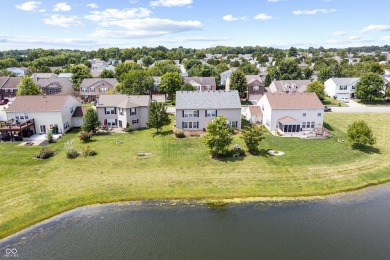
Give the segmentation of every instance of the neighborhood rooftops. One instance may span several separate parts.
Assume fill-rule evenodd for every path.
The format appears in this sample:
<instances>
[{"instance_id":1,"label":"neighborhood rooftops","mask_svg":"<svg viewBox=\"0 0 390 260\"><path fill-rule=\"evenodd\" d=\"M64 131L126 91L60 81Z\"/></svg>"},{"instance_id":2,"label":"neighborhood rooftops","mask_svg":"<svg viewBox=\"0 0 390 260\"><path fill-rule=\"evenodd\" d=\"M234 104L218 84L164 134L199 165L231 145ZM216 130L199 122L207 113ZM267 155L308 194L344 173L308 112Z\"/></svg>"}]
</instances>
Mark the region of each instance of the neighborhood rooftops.
<instances>
[{"instance_id":1,"label":"neighborhood rooftops","mask_svg":"<svg viewBox=\"0 0 390 260\"><path fill-rule=\"evenodd\" d=\"M263 83L260 76L258 75L245 75L246 82L248 85L254 83L252 82L258 81L259 83Z\"/></svg>"},{"instance_id":2,"label":"neighborhood rooftops","mask_svg":"<svg viewBox=\"0 0 390 260\"><path fill-rule=\"evenodd\" d=\"M272 109L322 109L325 108L315 93L292 93L294 94L279 92L277 93L265 93L265 97L267 98L270 105Z\"/></svg>"},{"instance_id":3,"label":"neighborhood rooftops","mask_svg":"<svg viewBox=\"0 0 390 260\"><path fill-rule=\"evenodd\" d=\"M184 77L184 82L187 83L191 83L189 82L193 81L203 86L215 86L216 84L215 77Z\"/></svg>"},{"instance_id":4,"label":"neighborhood rooftops","mask_svg":"<svg viewBox=\"0 0 390 260\"><path fill-rule=\"evenodd\" d=\"M21 82L21 78L19 77L0 77L0 88L3 89L17 89L17 87L20 83Z\"/></svg>"},{"instance_id":5,"label":"neighborhood rooftops","mask_svg":"<svg viewBox=\"0 0 390 260\"><path fill-rule=\"evenodd\" d=\"M65 78L42 78L44 79L39 79L37 80L37 84L40 88L44 88L52 84L57 86L60 87L67 87L71 88L73 87L72 83L69 79Z\"/></svg>"},{"instance_id":6,"label":"neighborhood rooftops","mask_svg":"<svg viewBox=\"0 0 390 260\"><path fill-rule=\"evenodd\" d=\"M230 91L176 91L176 109L236 109L241 107L240 99L237 90Z\"/></svg>"},{"instance_id":7,"label":"neighborhood rooftops","mask_svg":"<svg viewBox=\"0 0 390 260\"><path fill-rule=\"evenodd\" d=\"M143 106L146 107L149 105L150 101L150 96L148 95L130 95L130 96L122 94L116 94L114 95L101 95L98 99L98 103L95 107L115 107L126 108L139 107Z\"/></svg>"},{"instance_id":8,"label":"neighborhood rooftops","mask_svg":"<svg viewBox=\"0 0 390 260\"><path fill-rule=\"evenodd\" d=\"M115 78L87 78L82 81L80 88L89 87L97 83L108 84L112 86L113 88L117 83L118 85L118 80Z\"/></svg>"},{"instance_id":9,"label":"neighborhood rooftops","mask_svg":"<svg viewBox=\"0 0 390 260\"><path fill-rule=\"evenodd\" d=\"M330 80L331 80L337 85L348 85L355 84L361 79L359 78L330 78Z\"/></svg>"},{"instance_id":10,"label":"neighborhood rooftops","mask_svg":"<svg viewBox=\"0 0 390 260\"><path fill-rule=\"evenodd\" d=\"M306 92L306 86L312 82L309 80L281 80L279 81L273 81L270 86L272 92L277 92L275 91L282 92L288 92L291 90L303 93L304 92ZM274 88L275 86L275 90Z\"/></svg>"},{"instance_id":11,"label":"neighborhood rooftops","mask_svg":"<svg viewBox=\"0 0 390 260\"><path fill-rule=\"evenodd\" d=\"M38 95L34 96L17 96L14 101L7 110L7 112L44 112L57 111L61 111L65 105L65 104L69 98L77 99L75 97L70 95L66 96L51 96Z\"/></svg>"}]
</instances>

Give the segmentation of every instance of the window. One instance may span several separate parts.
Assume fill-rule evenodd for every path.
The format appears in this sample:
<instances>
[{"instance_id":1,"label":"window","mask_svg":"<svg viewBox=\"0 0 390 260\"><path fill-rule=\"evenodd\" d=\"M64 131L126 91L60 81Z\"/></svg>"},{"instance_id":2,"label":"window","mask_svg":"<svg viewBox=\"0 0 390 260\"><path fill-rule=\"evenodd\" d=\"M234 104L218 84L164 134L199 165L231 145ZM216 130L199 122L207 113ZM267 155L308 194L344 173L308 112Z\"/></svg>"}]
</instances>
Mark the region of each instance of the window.
<instances>
[{"instance_id":1,"label":"window","mask_svg":"<svg viewBox=\"0 0 390 260\"><path fill-rule=\"evenodd\" d=\"M352 90L356 89L355 88L354 84L352 87Z\"/></svg>"},{"instance_id":2,"label":"window","mask_svg":"<svg viewBox=\"0 0 390 260\"><path fill-rule=\"evenodd\" d=\"M259 86L253 86L253 91L259 91Z\"/></svg>"},{"instance_id":3,"label":"window","mask_svg":"<svg viewBox=\"0 0 390 260\"><path fill-rule=\"evenodd\" d=\"M306 122L302 122L302 128L306 128Z\"/></svg>"},{"instance_id":4,"label":"window","mask_svg":"<svg viewBox=\"0 0 390 260\"><path fill-rule=\"evenodd\" d=\"M183 117L199 117L198 112L197 110L183 110Z\"/></svg>"},{"instance_id":5,"label":"window","mask_svg":"<svg viewBox=\"0 0 390 260\"><path fill-rule=\"evenodd\" d=\"M311 128L314 128L315 126L315 122L311 122Z\"/></svg>"},{"instance_id":6,"label":"window","mask_svg":"<svg viewBox=\"0 0 390 260\"><path fill-rule=\"evenodd\" d=\"M216 117L217 115L217 110L206 110L206 117Z\"/></svg>"},{"instance_id":7,"label":"window","mask_svg":"<svg viewBox=\"0 0 390 260\"><path fill-rule=\"evenodd\" d=\"M303 117L306 117L306 113L303 113Z\"/></svg>"},{"instance_id":8,"label":"window","mask_svg":"<svg viewBox=\"0 0 390 260\"><path fill-rule=\"evenodd\" d=\"M138 124L138 119L134 120L132 120L132 124Z\"/></svg>"},{"instance_id":9,"label":"window","mask_svg":"<svg viewBox=\"0 0 390 260\"><path fill-rule=\"evenodd\" d=\"M264 105L262 105L262 111L264 111Z\"/></svg>"},{"instance_id":10,"label":"window","mask_svg":"<svg viewBox=\"0 0 390 260\"><path fill-rule=\"evenodd\" d=\"M100 88L99 92L100 91L102 93L106 93L108 90L108 88Z\"/></svg>"},{"instance_id":11,"label":"window","mask_svg":"<svg viewBox=\"0 0 390 260\"><path fill-rule=\"evenodd\" d=\"M131 108L130 111L130 115L136 115L136 108Z\"/></svg>"},{"instance_id":12,"label":"window","mask_svg":"<svg viewBox=\"0 0 390 260\"><path fill-rule=\"evenodd\" d=\"M70 113L73 114L74 110L74 108L72 106L70 109Z\"/></svg>"},{"instance_id":13,"label":"window","mask_svg":"<svg viewBox=\"0 0 390 260\"><path fill-rule=\"evenodd\" d=\"M65 122L64 125L64 129L66 129L70 127L69 124L69 122Z\"/></svg>"},{"instance_id":14,"label":"window","mask_svg":"<svg viewBox=\"0 0 390 260\"><path fill-rule=\"evenodd\" d=\"M182 125L183 129L193 129L198 128L198 122L182 122Z\"/></svg>"},{"instance_id":15,"label":"window","mask_svg":"<svg viewBox=\"0 0 390 260\"><path fill-rule=\"evenodd\" d=\"M123 112L123 108L119 108L119 115L123 115L124 113Z\"/></svg>"},{"instance_id":16,"label":"window","mask_svg":"<svg viewBox=\"0 0 390 260\"><path fill-rule=\"evenodd\" d=\"M95 92L95 87L90 87L90 92Z\"/></svg>"},{"instance_id":17,"label":"window","mask_svg":"<svg viewBox=\"0 0 390 260\"><path fill-rule=\"evenodd\" d=\"M238 126L238 122L236 121L231 121L230 123L232 128L237 128Z\"/></svg>"},{"instance_id":18,"label":"window","mask_svg":"<svg viewBox=\"0 0 390 260\"><path fill-rule=\"evenodd\" d=\"M195 91L199 91L200 90L200 86L194 86Z\"/></svg>"},{"instance_id":19,"label":"window","mask_svg":"<svg viewBox=\"0 0 390 260\"><path fill-rule=\"evenodd\" d=\"M318 116L321 116L322 114L323 113L318 113Z\"/></svg>"},{"instance_id":20,"label":"window","mask_svg":"<svg viewBox=\"0 0 390 260\"><path fill-rule=\"evenodd\" d=\"M112 107L110 107L112 108L109 107L105 108L105 114L116 114L116 109Z\"/></svg>"},{"instance_id":21,"label":"window","mask_svg":"<svg viewBox=\"0 0 390 260\"><path fill-rule=\"evenodd\" d=\"M211 86L206 86L204 88L206 91L210 91L211 90Z\"/></svg>"},{"instance_id":22,"label":"window","mask_svg":"<svg viewBox=\"0 0 390 260\"><path fill-rule=\"evenodd\" d=\"M27 113L15 113L15 120L19 121L20 120L25 120L29 119L29 114Z\"/></svg>"},{"instance_id":23,"label":"window","mask_svg":"<svg viewBox=\"0 0 390 260\"><path fill-rule=\"evenodd\" d=\"M347 85L342 85L341 87L340 85L340 90L347 90Z\"/></svg>"},{"instance_id":24,"label":"window","mask_svg":"<svg viewBox=\"0 0 390 260\"><path fill-rule=\"evenodd\" d=\"M82 93L87 93L87 87L86 89L85 87L81 89Z\"/></svg>"},{"instance_id":25,"label":"window","mask_svg":"<svg viewBox=\"0 0 390 260\"><path fill-rule=\"evenodd\" d=\"M108 119L106 120L107 124L107 125L111 126L115 126L117 124L117 120L115 119Z\"/></svg>"},{"instance_id":26,"label":"window","mask_svg":"<svg viewBox=\"0 0 390 260\"><path fill-rule=\"evenodd\" d=\"M42 133L46 133L46 126L44 125L40 125L40 132Z\"/></svg>"}]
</instances>

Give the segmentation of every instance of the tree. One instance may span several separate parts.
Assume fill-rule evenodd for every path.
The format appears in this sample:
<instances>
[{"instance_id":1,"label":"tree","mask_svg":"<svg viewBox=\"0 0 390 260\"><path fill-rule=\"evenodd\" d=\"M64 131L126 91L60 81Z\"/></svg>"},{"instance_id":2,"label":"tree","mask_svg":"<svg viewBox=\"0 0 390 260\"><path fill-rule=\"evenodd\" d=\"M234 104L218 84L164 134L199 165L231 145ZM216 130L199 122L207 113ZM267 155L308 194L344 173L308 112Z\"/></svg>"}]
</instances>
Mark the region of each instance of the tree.
<instances>
[{"instance_id":1,"label":"tree","mask_svg":"<svg viewBox=\"0 0 390 260\"><path fill-rule=\"evenodd\" d=\"M96 133L97 128L100 124L97 112L92 108L88 108L84 116L83 115L83 120L84 122L81 128L82 128L83 131Z\"/></svg>"},{"instance_id":2,"label":"tree","mask_svg":"<svg viewBox=\"0 0 390 260\"><path fill-rule=\"evenodd\" d=\"M71 73L73 73L71 79L72 82L76 91L78 91L80 86L82 82L85 78L92 78L92 75L89 68L85 65L83 64L79 64L72 67L71 68Z\"/></svg>"},{"instance_id":3,"label":"tree","mask_svg":"<svg viewBox=\"0 0 390 260\"><path fill-rule=\"evenodd\" d=\"M384 88L384 82L380 75L370 72L365 74L364 74L356 85L355 96L364 100L371 100L382 96L381 90L382 92Z\"/></svg>"},{"instance_id":4,"label":"tree","mask_svg":"<svg viewBox=\"0 0 390 260\"><path fill-rule=\"evenodd\" d=\"M122 75L120 79L120 83L114 89L116 93L131 95L145 95L147 94L151 95L151 92L154 87L154 81L153 77L149 75L147 71L143 70L132 70Z\"/></svg>"},{"instance_id":5,"label":"tree","mask_svg":"<svg viewBox=\"0 0 390 260\"><path fill-rule=\"evenodd\" d=\"M183 78L176 72L168 72L161 77L161 81L159 85L159 91L164 92L168 94L168 98L172 98L170 99L173 100L173 94L180 89L183 84Z\"/></svg>"},{"instance_id":6,"label":"tree","mask_svg":"<svg viewBox=\"0 0 390 260\"><path fill-rule=\"evenodd\" d=\"M113 70L105 69L100 73L99 77L102 78L115 78L115 72Z\"/></svg>"},{"instance_id":7,"label":"tree","mask_svg":"<svg viewBox=\"0 0 390 260\"><path fill-rule=\"evenodd\" d=\"M22 95L20 96L27 95L40 95L41 93L41 91L37 85L30 76L24 76L18 86L17 96L18 95Z\"/></svg>"},{"instance_id":8,"label":"tree","mask_svg":"<svg viewBox=\"0 0 390 260\"><path fill-rule=\"evenodd\" d=\"M183 91L195 91L195 87L189 83L185 83L181 86L180 90Z\"/></svg>"},{"instance_id":9,"label":"tree","mask_svg":"<svg viewBox=\"0 0 390 260\"><path fill-rule=\"evenodd\" d=\"M297 63L294 59L290 58L288 58L281 61L278 66L278 73L280 76L279 80L298 80L302 78L302 72Z\"/></svg>"},{"instance_id":10,"label":"tree","mask_svg":"<svg viewBox=\"0 0 390 260\"><path fill-rule=\"evenodd\" d=\"M324 84L322 82L318 81L314 81L307 85L307 92L311 92L316 94L319 99L322 100L325 98Z\"/></svg>"},{"instance_id":11,"label":"tree","mask_svg":"<svg viewBox=\"0 0 390 260\"><path fill-rule=\"evenodd\" d=\"M298 55L298 51L297 48L293 47L291 47L288 52L289 57L296 57Z\"/></svg>"},{"instance_id":12,"label":"tree","mask_svg":"<svg viewBox=\"0 0 390 260\"><path fill-rule=\"evenodd\" d=\"M232 90L236 90L238 91L240 96L242 97L247 89L246 79L245 78L245 74L240 70L235 70L230 76L230 89Z\"/></svg>"},{"instance_id":13,"label":"tree","mask_svg":"<svg viewBox=\"0 0 390 260\"><path fill-rule=\"evenodd\" d=\"M141 59L144 66L147 67L148 67L154 63L154 61L153 57L152 57L148 55L145 56Z\"/></svg>"},{"instance_id":14,"label":"tree","mask_svg":"<svg viewBox=\"0 0 390 260\"><path fill-rule=\"evenodd\" d=\"M192 68L194 66L200 65L202 64L200 60L198 59L192 59L188 60L185 64L186 71L187 70L188 70Z\"/></svg>"},{"instance_id":15,"label":"tree","mask_svg":"<svg viewBox=\"0 0 390 260\"><path fill-rule=\"evenodd\" d=\"M253 125L249 127L247 127L243 130L242 131L242 137L248 149L251 154L258 154L259 150L259 146L260 142L264 139L264 127L262 126L257 125Z\"/></svg>"},{"instance_id":16,"label":"tree","mask_svg":"<svg viewBox=\"0 0 390 260\"><path fill-rule=\"evenodd\" d=\"M215 118L207 125L207 129L206 133L204 137L204 142L208 148L213 158L216 158L221 155L226 155L228 151L229 146L232 142L233 138L231 136L231 129L225 116L220 116Z\"/></svg>"},{"instance_id":17,"label":"tree","mask_svg":"<svg viewBox=\"0 0 390 260\"><path fill-rule=\"evenodd\" d=\"M158 133L161 128L162 130L162 127L170 122L168 113L166 111L166 106L161 102L154 101L150 104L149 109L149 120L146 125L150 128L154 128L156 129L156 133Z\"/></svg>"},{"instance_id":18,"label":"tree","mask_svg":"<svg viewBox=\"0 0 390 260\"><path fill-rule=\"evenodd\" d=\"M123 62L125 63L118 64L115 69L118 80L120 78L122 74L126 74L128 72L132 70L142 70L142 67L137 64L138 63L132 62Z\"/></svg>"},{"instance_id":19,"label":"tree","mask_svg":"<svg viewBox=\"0 0 390 260\"><path fill-rule=\"evenodd\" d=\"M347 134L348 136L348 140L358 145L359 146L364 145L368 145L366 144L372 145L376 143L376 139L373 135L373 134L372 130L364 120L358 120L348 126Z\"/></svg>"},{"instance_id":20,"label":"tree","mask_svg":"<svg viewBox=\"0 0 390 260\"><path fill-rule=\"evenodd\" d=\"M246 75L256 75L260 72L259 71L256 66L257 65L253 65L248 62L244 62L246 63L242 63L239 67L240 70Z\"/></svg>"}]
</instances>

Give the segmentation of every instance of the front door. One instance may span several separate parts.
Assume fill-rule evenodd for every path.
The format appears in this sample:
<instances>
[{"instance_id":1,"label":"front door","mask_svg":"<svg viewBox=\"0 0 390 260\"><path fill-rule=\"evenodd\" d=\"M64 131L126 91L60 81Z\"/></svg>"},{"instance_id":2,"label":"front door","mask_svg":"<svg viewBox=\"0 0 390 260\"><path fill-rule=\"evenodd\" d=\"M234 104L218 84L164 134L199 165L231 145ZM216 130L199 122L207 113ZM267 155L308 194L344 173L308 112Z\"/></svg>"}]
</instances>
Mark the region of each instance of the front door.
<instances>
[{"instance_id":1,"label":"front door","mask_svg":"<svg viewBox=\"0 0 390 260\"><path fill-rule=\"evenodd\" d=\"M44 125L40 125L40 132L42 133L46 133L46 126Z\"/></svg>"},{"instance_id":2,"label":"front door","mask_svg":"<svg viewBox=\"0 0 390 260\"><path fill-rule=\"evenodd\" d=\"M119 127L122 128L122 122L123 121L119 120Z\"/></svg>"}]
</instances>

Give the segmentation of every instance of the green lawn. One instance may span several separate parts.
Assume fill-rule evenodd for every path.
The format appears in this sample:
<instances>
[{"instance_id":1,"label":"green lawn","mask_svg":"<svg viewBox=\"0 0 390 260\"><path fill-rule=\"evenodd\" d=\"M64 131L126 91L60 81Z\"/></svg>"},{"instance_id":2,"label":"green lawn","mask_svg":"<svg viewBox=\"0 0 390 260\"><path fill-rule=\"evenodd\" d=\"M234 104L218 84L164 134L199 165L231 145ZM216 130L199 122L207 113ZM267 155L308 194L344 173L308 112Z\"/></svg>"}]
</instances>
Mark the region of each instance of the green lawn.
<instances>
[{"instance_id":1,"label":"green lawn","mask_svg":"<svg viewBox=\"0 0 390 260\"><path fill-rule=\"evenodd\" d=\"M324 105L331 107L338 106L344 107L348 107L347 106L345 103L333 98L329 97L325 97L323 101L322 99L323 106Z\"/></svg>"},{"instance_id":2,"label":"green lawn","mask_svg":"<svg viewBox=\"0 0 390 260\"><path fill-rule=\"evenodd\" d=\"M356 101L361 104L363 104L369 106L390 106L390 100L379 99L369 100L361 100L357 99Z\"/></svg>"},{"instance_id":3,"label":"green lawn","mask_svg":"<svg viewBox=\"0 0 390 260\"><path fill-rule=\"evenodd\" d=\"M1 165L0 182L0 238L8 235L51 216L76 207L88 204L130 200L183 199L212 199L258 197L284 197L319 196L347 190L351 190L390 180L390 140L388 132L390 125L390 114L352 114L330 113L325 115L326 123L330 126L333 137L326 140L309 140L275 137L268 133L261 145L263 153L259 156L249 155L243 158L231 158L223 160L212 160L206 150L201 138L174 139L170 132L171 127L166 127L162 135L153 136L154 130L136 131L130 134L124 133L97 136L88 144L97 151L97 155L89 158L79 157L73 160L66 159L63 148L64 142L76 137L76 132L69 133L56 143L49 146L58 154L46 161L39 161L31 159L39 152L40 147L20 147L15 143L0 143ZM361 151L353 149L348 141L341 143L337 139L347 139L345 134L347 125L358 119L365 119L373 129L378 141L373 148ZM280 157L268 156L265 151L269 149L283 150L287 155ZM232 146L237 143L244 146L242 139L236 136ZM142 157L138 156L138 152L148 152L150 156ZM79 151L84 144L77 141ZM124 143L117 144L118 139Z\"/></svg>"}]
</instances>

